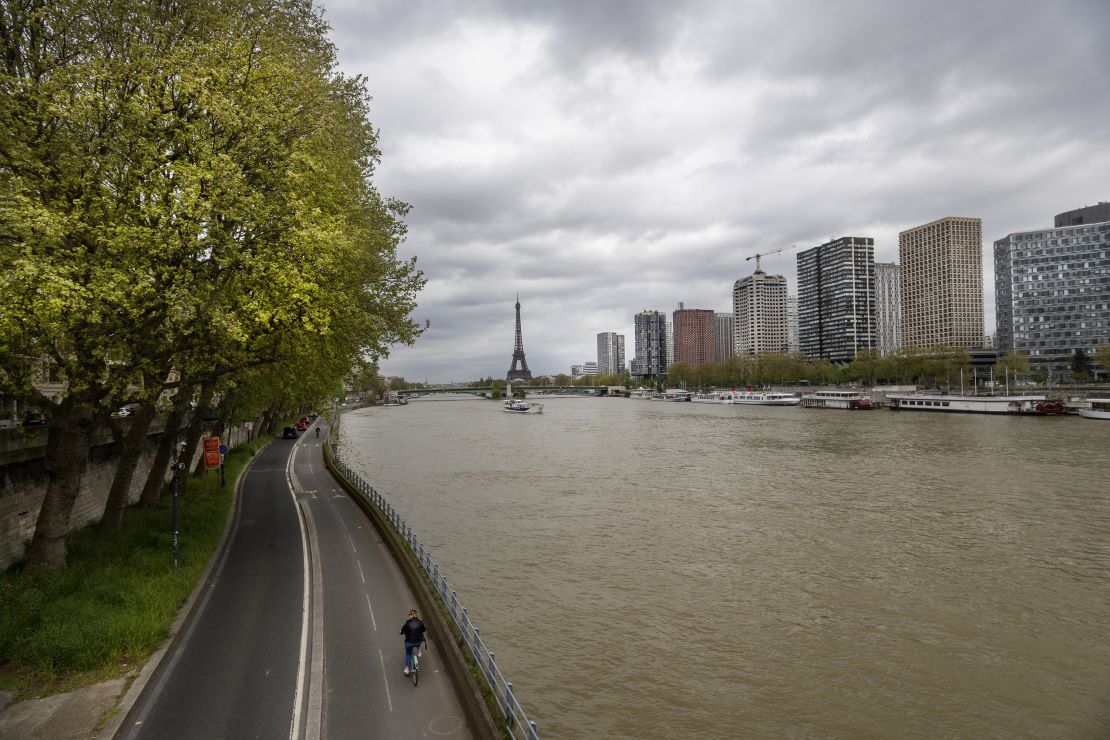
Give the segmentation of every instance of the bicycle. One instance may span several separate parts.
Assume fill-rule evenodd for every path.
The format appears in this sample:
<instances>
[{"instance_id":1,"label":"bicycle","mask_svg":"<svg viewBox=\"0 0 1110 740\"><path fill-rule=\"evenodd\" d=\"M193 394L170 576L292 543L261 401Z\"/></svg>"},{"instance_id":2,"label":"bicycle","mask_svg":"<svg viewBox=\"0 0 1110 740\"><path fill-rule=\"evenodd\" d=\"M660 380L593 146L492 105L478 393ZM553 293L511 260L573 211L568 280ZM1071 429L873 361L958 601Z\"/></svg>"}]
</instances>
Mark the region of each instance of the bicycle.
<instances>
[{"instance_id":1,"label":"bicycle","mask_svg":"<svg viewBox=\"0 0 1110 740\"><path fill-rule=\"evenodd\" d=\"M410 674L415 688L418 684L419 676L419 658L421 654L420 644L412 648L410 656L411 667ZM426 649L426 640L423 645Z\"/></svg>"}]
</instances>

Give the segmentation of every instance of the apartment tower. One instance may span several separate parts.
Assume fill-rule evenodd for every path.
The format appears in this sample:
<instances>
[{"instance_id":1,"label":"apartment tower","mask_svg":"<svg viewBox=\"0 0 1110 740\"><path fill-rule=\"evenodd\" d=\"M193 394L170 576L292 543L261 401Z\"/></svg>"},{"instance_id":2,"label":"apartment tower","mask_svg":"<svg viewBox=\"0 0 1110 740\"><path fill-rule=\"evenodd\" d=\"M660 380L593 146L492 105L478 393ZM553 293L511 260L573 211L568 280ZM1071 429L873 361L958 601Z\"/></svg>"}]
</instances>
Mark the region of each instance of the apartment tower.
<instances>
[{"instance_id":1,"label":"apartment tower","mask_svg":"<svg viewBox=\"0 0 1110 740\"><path fill-rule=\"evenodd\" d=\"M732 313L715 313L714 360L720 362L734 356L734 322Z\"/></svg>"},{"instance_id":2,"label":"apartment tower","mask_svg":"<svg viewBox=\"0 0 1110 740\"><path fill-rule=\"evenodd\" d=\"M799 253L797 259L799 348L807 357L839 363L852 362L858 350L874 348L876 343L875 321L874 240L869 237L841 237Z\"/></svg>"},{"instance_id":3,"label":"apartment tower","mask_svg":"<svg viewBox=\"0 0 1110 740\"><path fill-rule=\"evenodd\" d=\"M981 345L984 335L982 259L982 227L980 218L946 217L899 233L899 259L901 267L902 339L906 347L928 347L944 345L960 348L973 348Z\"/></svg>"},{"instance_id":4,"label":"apartment tower","mask_svg":"<svg viewBox=\"0 0 1110 740\"><path fill-rule=\"evenodd\" d=\"M875 263L876 328L877 338L877 348L880 356L889 356L902 347L901 323L901 289L899 265L892 263Z\"/></svg>"},{"instance_id":5,"label":"apartment tower","mask_svg":"<svg viewBox=\"0 0 1110 740\"><path fill-rule=\"evenodd\" d=\"M784 353L787 349L787 282L783 275L769 275L758 269L755 273L736 281L733 288L734 348L735 355L754 355L764 353Z\"/></svg>"},{"instance_id":6,"label":"apartment tower","mask_svg":"<svg viewBox=\"0 0 1110 740\"><path fill-rule=\"evenodd\" d=\"M715 313L712 309L687 309L680 303L678 309L673 312L672 324L674 329L674 361L680 361L695 366L714 361L714 339L716 326Z\"/></svg>"},{"instance_id":7,"label":"apartment tower","mask_svg":"<svg viewBox=\"0 0 1110 740\"><path fill-rule=\"evenodd\" d=\"M667 322L665 313L653 310L644 310L634 316L635 356L632 362L631 375L638 378L665 376L667 364Z\"/></svg>"},{"instance_id":8,"label":"apartment tower","mask_svg":"<svg viewBox=\"0 0 1110 740\"><path fill-rule=\"evenodd\" d=\"M597 359L598 371L600 375L623 375L625 368L625 335L614 332L602 332L597 335Z\"/></svg>"},{"instance_id":9,"label":"apartment tower","mask_svg":"<svg viewBox=\"0 0 1110 740\"><path fill-rule=\"evenodd\" d=\"M1110 212L1106 212L1107 221L1064 227L1014 233L994 242L997 348L1003 352L1018 350L1027 355L1032 369L1066 371L1077 349L1092 355L1099 344L1110 344Z\"/></svg>"}]
</instances>

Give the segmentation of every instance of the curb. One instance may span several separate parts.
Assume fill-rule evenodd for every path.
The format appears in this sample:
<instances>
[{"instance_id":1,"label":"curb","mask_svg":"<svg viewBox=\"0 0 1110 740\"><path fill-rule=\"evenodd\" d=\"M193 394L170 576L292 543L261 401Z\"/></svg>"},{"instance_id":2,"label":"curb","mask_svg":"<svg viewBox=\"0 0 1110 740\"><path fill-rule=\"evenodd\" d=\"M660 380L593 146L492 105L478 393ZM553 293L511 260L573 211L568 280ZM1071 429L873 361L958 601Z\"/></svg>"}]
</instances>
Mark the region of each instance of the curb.
<instances>
[{"instance_id":1,"label":"curb","mask_svg":"<svg viewBox=\"0 0 1110 740\"><path fill-rule=\"evenodd\" d=\"M152 679L160 674L166 657L180 644L187 627L196 616L195 608L213 573L226 556L228 544L234 523L238 521L240 515L242 482L261 452L272 443L272 439L259 449L238 475L233 489L235 498L232 510L220 539L208 563L170 629L170 636L163 646L153 653L115 707L115 713L98 735L102 737L117 738L122 731L139 698Z\"/></svg>"}]
</instances>

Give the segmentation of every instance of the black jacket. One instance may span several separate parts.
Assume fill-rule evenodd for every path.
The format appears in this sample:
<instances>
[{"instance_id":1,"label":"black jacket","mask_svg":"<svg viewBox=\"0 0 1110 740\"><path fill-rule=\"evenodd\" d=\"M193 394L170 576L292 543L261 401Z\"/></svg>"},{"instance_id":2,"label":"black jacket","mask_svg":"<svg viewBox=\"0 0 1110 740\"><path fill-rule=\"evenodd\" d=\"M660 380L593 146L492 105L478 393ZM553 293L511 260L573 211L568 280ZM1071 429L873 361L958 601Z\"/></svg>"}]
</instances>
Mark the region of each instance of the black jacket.
<instances>
[{"instance_id":1,"label":"black jacket","mask_svg":"<svg viewBox=\"0 0 1110 740\"><path fill-rule=\"evenodd\" d=\"M417 644L423 642L425 638L426 627L422 621L415 618L406 621L402 627L400 633L405 635L405 642L411 644Z\"/></svg>"}]
</instances>

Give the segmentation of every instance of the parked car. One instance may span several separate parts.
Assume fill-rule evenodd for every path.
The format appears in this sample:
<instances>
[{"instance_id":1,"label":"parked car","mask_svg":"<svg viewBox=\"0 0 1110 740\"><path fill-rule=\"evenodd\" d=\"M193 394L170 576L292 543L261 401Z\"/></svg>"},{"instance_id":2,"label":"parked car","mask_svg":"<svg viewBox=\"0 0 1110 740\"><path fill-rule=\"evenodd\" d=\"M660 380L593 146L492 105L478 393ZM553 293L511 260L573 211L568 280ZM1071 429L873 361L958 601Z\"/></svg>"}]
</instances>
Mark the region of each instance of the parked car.
<instances>
[{"instance_id":1,"label":"parked car","mask_svg":"<svg viewBox=\"0 0 1110 740\"><path fill-rule=\"evenodd\" d=\"M283 428L283 433L282 435L283 439L297 439L299 435L298 427L292 426L287 426Z\"/></svg>"}]
</instances>

